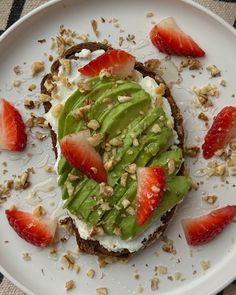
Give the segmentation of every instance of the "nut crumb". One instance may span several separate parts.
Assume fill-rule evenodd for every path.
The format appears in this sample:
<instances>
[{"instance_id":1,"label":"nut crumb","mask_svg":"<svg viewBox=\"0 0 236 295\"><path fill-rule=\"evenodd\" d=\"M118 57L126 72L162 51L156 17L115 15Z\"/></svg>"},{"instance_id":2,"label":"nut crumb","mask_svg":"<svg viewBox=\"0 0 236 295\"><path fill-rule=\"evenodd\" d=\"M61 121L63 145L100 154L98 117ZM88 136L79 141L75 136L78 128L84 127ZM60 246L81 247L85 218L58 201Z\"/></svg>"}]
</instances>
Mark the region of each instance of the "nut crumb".
<instances>
[{"instance_id":1,"label":"nut crumb","mask_svg":"<svg viewBox=\"0 0 236 295\"><path fill-rule=\"evenodd\" d=\"M208 121L208 116L202 112L198 115L198 117L199 119L206 122Z\"/></svg>"},{"instance_id":2,"label":"nut crumb","mask_svg":"<svg viewBox=\"0 0 236 295\"><path fill-rule=\"evenodd\" d=\"M185 152L184 150L185 155L193 158L196 158L200 150L200 148L196 146L189 146L185 147Z\"/></svg>"},{"instance_id":3,"label":"nut crumb","mask_svg":"<svg viewBox=\"0 0 236 295\"><path fill-rule=\"evenodd\" d=\"M106 288L96 288L96 295L108 295L108 289Z\"/></svg>"},{"instance_id":4,"label":"nut crumb","mask_svg":"<svg viewBox=\"0 0 236 295\"><path fill-rule=\"evenodd\" d=\"M151 290L154 291L158 289L159 285L159 279L157 278L153 278L151 281Z\"/></svg>"},{"instance_id":5,"label":"nut crumb","mask_svg":"<svg viewBox=\"0 0 236 295\"><path fill-rule=\"evenodd\" d=\"M144 290L144 288L143 287L139 285L136 290L138 294L141 294Z\"/></svg>"},{"instance_id":6,"label":"nut crumb","mask_svg":"<svg viewBox=\"0 0 236 295\"><path fill-rule=\"evenodd\" d=\"M174 275L174 279L178 281L179 280L181 279L182 275L183 274L179 272L175 272Z\"/></svg>"},{"instance_id":7,"label":"nut crumb","mask_svg":"<svg viewBox=\"0 0 236 295\"><path fill-rule=\"evenodd\" d=\"M68 291L74 288L75 286L74 281L72 280L68 281L67 281L65 285L65 289Z\"/></svg>"},{"instance_id":8,"label":"nut crumb","mask_svg":"<svg viewBox=\"0 0 236 295\"><path fill-rule=\"evenodd\" d=\"M156 266L154 270L154 271L159 273L160 274L167 274L167 267L166 267L162 265L158 265L160 266Z\"/></svg>"},{"instance_id":9,"label":"nut crumb","mask_svg":"<svg viewBox=\"0 0 236 295\"><path fill-rule=\"evenodd\" d=\"M28 90L32 92L32 91L36 89L36 85L35 84L31 84L30 86L29 84Z\"/></svg>"},{"instance_id":10,"label":"nut crumb","mask_svg":"<svg viewBox=\"0 0 236 295\"><path fill-rule=\"evenodd\" d=\"M210 264L209 260L201 260L200 263L201 266L204 271L210 268Z\"/></svg>"},{"instance_id":11,"label":"nut crumb","mask_svg":"<svg viewBox=\"0 0 236 295\"><path fill-rule=\"evenodd\" d=\"M223 79L222 78L219 82L220 85L224 87L228 86L227 85L226 81Z\"/></svg>"},{"instance_id":12,"label":"nut crumb","mask_svg":"<svg viewBox=\"0 0 236 295\"><path fill-rule=\"evenodd\" d=\"M15 65L17 66L14 66L13 71L14 69L14 73L17 75L20 75L22 73L21 69L19 65Z\"/></svg>"},{"instance_id":13,"label":"nut crumb","mask_svg":"<svg viewBox=\"0 0 236 295\"><path fill-rule=\"evenodd\" d=\"M214 195L205 195L207 196L203 196L202 199L204 201L211 205L215 203L217 201L218 197Z\"/></svg>"},{"instance_id":14,"label":"nut crumb","mask_svg":"<svg viewBox=\"0 0 236 295\"><path fill-rule=\"evenodd\" d=\"M35 76L40 73L44 71L45 67L44 69L44 63L40 61L35 61L37 62L33 62L31 66L31 71L33 76Z\"/></svg>"},{"instance_id":15,"label":"nut crumb","mask_svg":"<svg viewBox=\"0 0 236 295\"><path fill-rule=\"evenodd\" d=\"M213 77L221 76L221 72L215 65L209 64L211 65L208 65L206 69L210 72L212 78Z\"/></svg>"},{"instance_id":16,"label":"nut crumb","mask_svg":"<svg viewBox=\"0 0 236 295\"><path fill-rule=\"evenodd\" d=\"M146 17L153 17L154 15L152 11L147 11L146 13Z\"/></svg>"},{"instance_id":17,"label":"nut crumb","mask_svg":"<svg viewBox=\"0 0 236 295\"><path fill-rule=\"evenodd\" d=\"M26 252L27 253L22 253L22 259L25 261L31 261L31 254Z\"/></svg>"},{"instance_id":18,"label":"nut crumb","mask_svg":"<svg viewBox=\"0 0 236 295\"><path fill-rule=\"evenodd\" d=\"M87 276L88 277L92 279L93 277L94 279L95 274L95 270L93 269L89 269L86 274Z\"/></svg>"},{"instance_id":19,"label":"nut crumb","mask_svg":"<svg viewBox=\"0 0 236 295\"><path fill-rule=\"evenodd\" d=\"M96 37L99 37L99 34L97 22L95 19L92 19L91 22L90 22L94 33Z\"/></svg>"},{"instance_id":20,"label":"nut crumb","mask_svg":"<svg viewBox=\"0 0 236 295\"><path fill-rule=\"evenodd\" d=\"M16 88L20 87L21 83L22 83L21 80L13 80L12 85Z\"/></svg>"},{"instance_id":21,"label":"nut crumb","mask_svg":"<svg viewBox=\"0 0 236 295\"><path fill-rule=\"evenodd\" d=\"M42 207L44 206L39 205L41 206L36 207L33 211L33 215L36 217L41 217L45 215L46 213L44 208Z\"/></svg>"},{"instance_id":22,"label":"nut crumb","mask_svg":"<svg viewBox=\"0 0 236 295\"><path fill-rule=\"evenodd\" d=\"M24 100L24 107L27 109L34 109L35 108L35 104L33 100Z\"/></svg>"}]
</instances>

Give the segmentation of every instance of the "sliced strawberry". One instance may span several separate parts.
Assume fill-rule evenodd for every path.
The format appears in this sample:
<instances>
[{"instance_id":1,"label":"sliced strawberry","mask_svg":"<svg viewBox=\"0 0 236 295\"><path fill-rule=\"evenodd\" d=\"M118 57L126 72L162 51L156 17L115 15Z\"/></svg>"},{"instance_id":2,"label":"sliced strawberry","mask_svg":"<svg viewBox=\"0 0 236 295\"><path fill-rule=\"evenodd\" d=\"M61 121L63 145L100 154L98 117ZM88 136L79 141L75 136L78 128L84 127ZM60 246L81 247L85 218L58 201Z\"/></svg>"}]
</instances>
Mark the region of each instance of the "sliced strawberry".
<instances>
[{"instance_id":1,"label":"sliced strawberry","mask_svg":"<svg viewBox=\"0 0 236 295\"><path fill-rule=\"evenodd\" d=\"M204 142L202 146L203 154L204 158L207 159L211 158L218 149L220 149L224 148L224 146L228 144L230 140L234 137L236 137L236 107L231 106L227 106L220 111L214 119L213 123L211 127L208 131L205 137Z\"/></svg>"},{"instance_id":2,"label":"sliced strawberry","mask_svg":"<svg viewBox=\"0 0 236 295\"><path fill-rule=\"evenodd\" d=\"M86 65L78 70L81 74L92 77L95 76L99 75L100 71L105 69L106 70L112 74L112 75L117 76L124 78L132 74L132 73L134 69L135 61L135 57L134 57L130 54L122 50L119 50L111 49L95 59L91 61Z\"/></svg>"},{"instance_id":3,"label":"sliced strawberry","mask_svg":"<svg viewBox=\"0 0 236 295\"><path fill-rule=\"evenodd\" d=\"M83 173L89 177L93 178L96 181L100 183L102 182L106 182L107 179L106 172L103 165L102 158L92 145L88 142L88 136L87 132L82 131L82 132L71 134L64 137L60 140L61 151L63 155L72 167L79 169Z\"/></svg>"},{"instance_id":4,"label":"sliced strawberry","mask_svg":"<svg viewBox=\"0 0 236 295\"><path fill-rule=\"evenodd\" d=\"M158 51L171 55L189 56L194 57L201 57L205 55L205 53L190 36L184 33L176 23L172 16L164 19L158 24L154 26L150 32L150 37L152 44L160 50Z\"/></svg>"},{"instance_id":5,"label":"sliced strawberry","mask_svg":"<svg viewBox=\"0 0 236 295\"><path fill-rule=\"evenodd\" d=\"M41 247L45 247L52 243L55 233L56 227L56 223L49 220L45 218L39 218L28 212L21 211L14 209L16 210L6 210L5 213L9 223L11 226L20 237L26 241L36 246Z\"/></svg>"},{"instance_id":6,"label":"sliced strawberry","mask_svg":"<svg viewBox=\"0 0 236 295\"><path fill-rule=\"evenodd\" d=\"M162 198L165 186L165 173L163 168L159 167L146 167L142 168L138 168L137 172L137 176L138 186L136 198L137 203L136 212L136 219L138 224L143 225L147 220L151 214L153 210L157 207Z\"/></svg>"},{"instance_id":7,"label":"sliced strawberry","mask_svg":"<svg viewBox=\"0 0 236 295\"><path fill-rule=\"evenodd\" d=\"M27 140L26 134L25 131L25 127L20 114L19 113L9 102L4 99L0 99L0 148L12 151L21 151L25 148Z\"/></svg>"},{"instance_id":8,"label":"sliced strawberry","mask_svg":"<svg viewBox=\"0 0 236 295\"><path fill-rule=\"evenodd\" d=\"M210 241L216 237L225 227L225 226L231 222L236 213L236 206L227 206L212 211L207 215L195 218L191 218L182 220L182 224L187 242L190 245L198 245L206 243Z\"/></svg>"}]
</instances>

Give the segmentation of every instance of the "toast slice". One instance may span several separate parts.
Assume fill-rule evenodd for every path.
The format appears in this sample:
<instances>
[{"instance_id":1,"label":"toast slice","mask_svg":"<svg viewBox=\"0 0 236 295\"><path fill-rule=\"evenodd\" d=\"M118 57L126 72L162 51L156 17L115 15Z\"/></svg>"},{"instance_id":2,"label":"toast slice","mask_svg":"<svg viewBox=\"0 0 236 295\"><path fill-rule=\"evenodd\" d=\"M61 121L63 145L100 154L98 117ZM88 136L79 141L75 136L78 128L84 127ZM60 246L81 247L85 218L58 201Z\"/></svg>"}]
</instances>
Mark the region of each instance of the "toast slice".
<instances>
[{"instance_id":1,"label":"toast slice","mask_svg":"<svg viewBox=\"0 0 236 295\"><path fill-rule=\"evenodd\" d=\"M126 258L130 256L136 252L131 253L128 249L124 249L120 252L110 251L105 248L96 240L82 239L77 228L73 223L74 234L75 233L78 245L81 251L90 254L101 256L108 256L120 258ZM168 87L166 85L165 96L169 103L172 113L174 120L174 128L178 136L179 143L178 145L183 151L184 145L184 136L183 121L182 116L178 107ZM171 221L178 206L176 206L164 214L161 218L162 225L157 228L148 238L142 241L143 246L139 250L143 249L147 247L156 241L164 232ZM92 52L101 49L105 51L112 48L101 43L93 42L89 42L76 45L67 50L62 58L67 59L78 59L78 53L83 49L88 49ZM52 79L53 75L57 73L59 69L60 63L58 59L51 65L51 73L47 74L42 80L41 85L41 93L45 94L50 95L50 92L46 88L44 84ZM150 71L141 62L136 62L135 69L141 73L143 77L148 76L156 80L157 83L165 83L161 77ZM51 133L52 145L56 159L57 157L57 136L51 127L50 129ZM51 102L44 102L45 113L49 111L51 107ZM183 163L177 175L184 175L184 166Z\"/></svg>"}]
</instances>

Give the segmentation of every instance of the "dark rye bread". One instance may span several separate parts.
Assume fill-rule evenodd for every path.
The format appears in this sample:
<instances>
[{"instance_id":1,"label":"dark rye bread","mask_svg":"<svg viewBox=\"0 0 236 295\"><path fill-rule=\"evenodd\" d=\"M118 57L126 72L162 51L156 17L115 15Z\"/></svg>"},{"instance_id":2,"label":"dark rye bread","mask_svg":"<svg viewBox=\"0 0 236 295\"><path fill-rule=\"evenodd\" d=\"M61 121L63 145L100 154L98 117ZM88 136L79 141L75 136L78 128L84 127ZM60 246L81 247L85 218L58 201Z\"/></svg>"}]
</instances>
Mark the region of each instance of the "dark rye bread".
<instances>
[{"instance_id":1,"label":"dark rye bread","mask_svg":"<svg viewBox=\"0 0 236 295\"><path fill-rule=\"evenodd\" d=\"M101 256L108 256L120 258L127 258L133 254L127 248L119 252L106 250L97 240L86 240L81 238L77 228L73 222L73 227L80 250L88 254L96 255ZM184 148L184 136L183 121L182 116L178 107L170 92L169 88L166 85L165 95L170 105L173 117L174 117L174 128L178 134L179 144L178 146L182 149ZM162 225L157 228L155 232L148 237L149 238L142 241L143 246L140 250L147 247L156 241L164 232L172 219L177 208L176 206L167 212L161 217ZM67 59L79 59L74 55L79 52L83 49L88 49L92 52L96 50L102 49L106 51L112 48L108 46L101 43L93 42L88 42L86 43L78 44L68 49L64 54L62 58ZM51 73L47 74L43 79L41 83L41 93L50 95L44 85L47 80L51 80L53 75L57 74L60 64L59 60L56 60L51 67ZM140 62L135 62L135 69L139 71L144 77L149 76L155 79L159 83L165 83L161 77L150 71ZM57 150L56 146L57 138L55 133L50 127L51 131L52 144L55 155L57 158ZM50 110L51 106L50 102L44 103L45 112L48 112ZM178 175L184 175L184 164L179 170Z\"/></svg>"}]
</instances>

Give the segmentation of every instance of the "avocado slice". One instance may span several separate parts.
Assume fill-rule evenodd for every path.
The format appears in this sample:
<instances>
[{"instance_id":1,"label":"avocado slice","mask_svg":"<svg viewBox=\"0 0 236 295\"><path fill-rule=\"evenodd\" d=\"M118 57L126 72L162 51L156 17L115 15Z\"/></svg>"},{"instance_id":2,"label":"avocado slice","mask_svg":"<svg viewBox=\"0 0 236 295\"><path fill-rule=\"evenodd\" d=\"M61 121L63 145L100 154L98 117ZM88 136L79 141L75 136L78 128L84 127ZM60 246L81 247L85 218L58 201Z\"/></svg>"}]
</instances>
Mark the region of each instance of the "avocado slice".
<instances>
[{"instance_id":1,"label":"avocado slice","mask_svg":"<svg viewBox=\"0 0 236 295\"><path fill-rule=\"evenodd\" d=\"M167 191L165 192L161 202L158 205L156 209L152 214L148 221L142 226L138 225L136 221L135 216L129 215L125 218L120 219L119 226L122 233L121 238L125 240L136 236L140 234L146 230L151 224L157 220L166 212L171 209L180 202L189 190L191 186L191 182L189 178L185 176L172 176L167 181Z\"/></svg>"}]
</instances>

